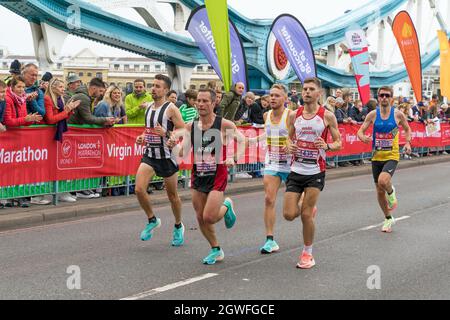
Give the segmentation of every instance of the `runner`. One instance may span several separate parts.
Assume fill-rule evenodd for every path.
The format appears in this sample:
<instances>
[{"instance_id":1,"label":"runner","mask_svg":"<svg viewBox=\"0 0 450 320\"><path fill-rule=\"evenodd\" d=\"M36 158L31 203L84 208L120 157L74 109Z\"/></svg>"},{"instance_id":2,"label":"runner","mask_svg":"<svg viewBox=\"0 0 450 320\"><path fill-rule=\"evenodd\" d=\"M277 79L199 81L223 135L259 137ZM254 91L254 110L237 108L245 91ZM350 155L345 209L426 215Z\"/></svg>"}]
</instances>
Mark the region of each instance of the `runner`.
<instances>
[{"instance_id":1,"label":"runner","mask_svg":"<svg viewBox=\"0 0 450 320\"><path fill-rule=\"evenodd\" d=\"M377 191L378 202L385 216L385 220L382 228L382 232L390 233L395 220L391 214L396 208L398 204L394 187L391 182L400 159L399 138L399 125L403 126L406 136L406 143L404 149L407 154L411 154L411 131L405 115L401 112L392 107L393 100L393 89L390 87L381 87L378 91L378 97L379 107L368 114L363 124L358 132L358 138L363 142L368 144L372 142L373 149L372 166L372 170ZM365 136L366 132L373 123L374 127L372 137Z\"/></svg>"},{"instance_id":2,"label":"runner","mask_svg":"<svg viewBox=\"0 0 450 320\"><path fill-rule=\"evenodd\" d=\"M136 176L136 185L135 192L139 201L140 205L145 212L148 218L148 223L145 229L141 233L141 241L147 241L151 239L155 228L159 228L161 224L161 220L155 216L150 202L150 198L147 191L149 183L155 175L164 178L167 195L170 201L175 219L175 226L173 232L173 236L172 245L178 247L184 245L184 234L185 228L181 220L181 201L178 195L177 189L178 183L178 167L170 150L166 145L168 141L173 128L180 129L184 128L184 123L177 107L172 103L166 100L166 96L171 86L171 81L167 76L161 75L156 75L153 84L152 91L152 95L154 102L146 111L145 118L145 124L146 128L143 134L136 139L137 144L146 144L147 148Z\"/></svg>"},{"instance_id":3,"label":"runner","mask_svg":"<svg viewBox=\"0 0 450 320\"><path fill-rule=\"evenodd\" d=\"M201 231L211 246L211 251L203 260L203 264L212 265L224 259L224 252L220 246L216 236L214 225L224 218L225 224L228 229L232 228L236 221L236 214L233 208L233 201L229 198L224 199L224 192L227 186L228 172L227 167L235 166L235 160L227 158L226 145L232 139L236 139L238 143L238 155L236 159L245 151L245 138L237 129L234 123L215 115L213 111L215 106L215 92L207 89L200 89L198 95L197 103L199 118L192 123L186 124L186 131L174 133L169 143L169 147L174 147L173 152L181 157L189 153L193 145L194 151L194 164L192 174L192 201ZM183 136L183 143L175 147L180 135Z\"/></svg>"},{"instance_id":4,"label":"runner","mask_svg":"<svg viewBox=\"0 0 450 320\"><path fill-rule=\"evenodd\" d=\"M295 112L285 108L284 106L287 100L287 90L282 84L274 84L270 91L270 102L271 110L264 114L265 132L263 135L249 139L250 143L266 140L267 150L265 161L264 179L265 199L265 203L264 218L266 234L266 241L263 247L259 248L262 254L270 254L279 251L279 246L274 238L274 229L276 218L275 203L276 205L276 198L282 182L286 182L290 171L290 157L287 152L287 141L289 136L288 127L288 117Z\"/></svg>"},{"instance_id":5,"label":"runner","mask_svg":"<svg viewBox=\"0 0 450 320\"><path fill-rule=\"evenodd\" d=\"M314 212L320 193L324 189L325 183L326 159L326 151L333 151L341 149L341 139L337 123L336 117L318 103L322 93L321 81L316 78L309 78L304 81L302 96L305 104L289 117L289 149L293 156L291 171L287 183L287 189L284 199L284 216L288 221L292 221L301 216L303 227L304 248L297 264L297 268L306 269L312 268L315 264L312 252L315 228L314 219ZM326 142L329 129L334 143L329 144ZM304 200L300 209L298 202L304 193Z\"/></svg>"}]
</instances>

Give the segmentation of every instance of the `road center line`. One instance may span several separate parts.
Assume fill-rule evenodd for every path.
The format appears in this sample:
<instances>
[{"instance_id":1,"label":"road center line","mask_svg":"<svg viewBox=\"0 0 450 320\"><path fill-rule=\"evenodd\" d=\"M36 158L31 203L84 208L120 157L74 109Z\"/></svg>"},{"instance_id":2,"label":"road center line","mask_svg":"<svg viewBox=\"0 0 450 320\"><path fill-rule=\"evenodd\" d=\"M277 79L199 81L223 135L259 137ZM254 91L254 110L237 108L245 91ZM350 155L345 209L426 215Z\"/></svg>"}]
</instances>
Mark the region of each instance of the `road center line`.
<instances>
[{"instance_id":1,"label":"road center line","mask_svg":"<svg viewBox=\"0 0 450 320\"><path fill-rule=\"evenodd\" d=\"M141 293L128 297L120 299L121 300L139 300L156 294L168 291L197 282L217 276L219 275L215 273L209 273L204 275L192 278L182 281L171 284L158 288L154 289Z\"/></svg>"}]
</instances>

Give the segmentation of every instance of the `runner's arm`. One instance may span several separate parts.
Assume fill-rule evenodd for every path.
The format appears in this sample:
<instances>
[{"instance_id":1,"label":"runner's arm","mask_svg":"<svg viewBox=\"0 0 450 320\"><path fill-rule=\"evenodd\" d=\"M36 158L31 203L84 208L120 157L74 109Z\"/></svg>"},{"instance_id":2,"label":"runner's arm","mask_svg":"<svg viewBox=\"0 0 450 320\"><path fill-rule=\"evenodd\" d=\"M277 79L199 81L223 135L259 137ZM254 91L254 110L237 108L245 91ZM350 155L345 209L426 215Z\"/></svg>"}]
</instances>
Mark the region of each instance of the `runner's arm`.
<instances>
[{"instance_id":1,"label":"runner's arm","mask_svg":"<svg viewBox=\"0 0 450 320\"><path fill-rule=\"evenodd\" d=\"M235 165L241 157L245 154L245 151L249 144L249 139L242 134L237 128L233 122L227 120L223 120L223 128L225 131L225 140L226 146L232 140L236 141L237 148L237 152L235 155L233 149L233 158L229 157L228 152L226 162L233 160Z\"/></svg>"},{"instance_id":2,"label":"runner's arm","mask_svg":"<svg viewBox=\"0 0 450 320\"><path fill-rule=\"evenodd\" d=\"M172 149L172 153L181 158L190 153L191 145L191 129L192 123L190 123L185 125L182 129L179 129L173 132L169 141L168 142L168 146ZM180 143L178 142L182 139Z\"/></svg>"},{"instance_id":3,"label":"runner's arm","mask_svg":"<svg viewBox=\"0 0 450 320\"><path fill-rule=\"evenodd\" d=\"M365 143L369 143L373 140L365 135L366 132L373 123L375 119L376 115L376 111L374 110L367 115L365 120L358 132L357 135L360 140Z\"/></svg>"},{"instance_id":4,"label":"runner's arm","mask_svg":"<svg viewBox=\"0 0 450 320\"><path fill-rule=\"evenodd\" d=\"M332 137L333 143L329 144L325 144L327 145L327 151L337 151L341 149L342 149L342 142L340 132L339 132L337 120L334 114L326 110L325 117L327 123Z\"/></svg>"},{"instance_id":5,"label":"runner's arm","mask_svg":"<svg viewBox=\"0 0 450 320\"><path fill-rule=\"evenodd\" d=\"M264 130L263 134L260 135L255 137L249 138L248 139L249 144L251 145L257 143L258 143L265 140L266 138L266 133ZM266 114L263 114L264 123L266 123L266 121L268 113L264 113Z\"/></svg>"}]
</instances>

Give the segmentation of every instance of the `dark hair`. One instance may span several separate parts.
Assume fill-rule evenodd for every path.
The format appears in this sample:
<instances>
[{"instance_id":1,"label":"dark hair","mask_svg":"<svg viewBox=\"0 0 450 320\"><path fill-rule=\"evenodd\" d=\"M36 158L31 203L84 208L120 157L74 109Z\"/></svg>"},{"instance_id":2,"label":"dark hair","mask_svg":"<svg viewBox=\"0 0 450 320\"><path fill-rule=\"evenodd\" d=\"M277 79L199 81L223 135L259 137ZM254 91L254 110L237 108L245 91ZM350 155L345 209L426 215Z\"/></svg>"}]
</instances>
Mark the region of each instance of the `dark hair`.
<instances>
[{"instance_id":1,"label":"dark hair","mask_svg":"<svg viewBox=\"0 0 450 320\"><path fill-rule=\"evenodd\" d=\"M176 91L175 90L171 90L167 93L167 97L169 97L171 94L176 93L174 94L178 95Z\"/></svg>"},{"instance_id":2,"label":"dark hair","mask_svg":"<svg viewBox=\"0 0 450 320\"><path fill-rule=\"evenodd\" d=\"M139 78L135 80L134 79L134 84L139 83L137 82L142 82L144 86L144 88L146 84L144 79Z\"/></svg>"},{"instance_id":3,"label":"dark hair","mask_svg":"<svg viewBox=\"0 0 450 320\"><path fill-rule=\"evenodd\" d=\"M383 86L379 88L377 94L378 97L381 91L389 91L391 95L392 99L393 98L394 92L392 87L388 86Z\"/></svg>"},{"instance_id":4,"label":"dark hair","mask_svg":"<svg viewBox=\"0 0 450 320\"><path fill-rule=\"evenodd\" d=\"M167 89L169 89L170 90L172 83L171 79L168 77L164 75L160 74L159 74L155 76L155 79L161 81L163 81L166 85Z\"/></svg>"},{"instance_id":5,"label":"dark hair","mask_svg":"<svg viewBox=\"0 0 450 320\"><path fill-rule=\"evenodd\" d=\"M19 82L21 82L25 83L25 79L21 76L16 76L15 78L14 76L10 82L10 84L11 88L16 86Z\"/></svg>"},{"instance_id":6,"label":"dark hair","mask_svg":"<svg viewBox=\"0 0 450 320\"><path fill-rule=\"evenodd\" d=\"M351 92L349 91L345 91L342 96L342 97L345 101L345 97L346 98L351 96Z\"/></svg>"},{"instance_id":7,"label":"dark hair","mask_svg":"<svg viewBox=\"0 0 450 320\"><path fill-rule=\"evenodd\" d=\"M322 88L322 83L320 79L316 77L311 77L313 78L308 78L304 80L304 84L310 83L314 83L319 89Z\"/></svg>"},{"instance_id":8,"label":"dark hair","mask_svg":"<svg viewBox=\"0 0 450 320\"><path fill-rule=\"evenodd\" d=\"M101 87L105 88L105 82L102 80L96 77L94 79L93 77L89 83L89 87Z\"/></svg>"},{"instance_id":9,"label":"dark hair","mask_svg":"<svg viewBox=\"0 0 450 320\"><path fill-rule=\"evenodd\" d=\"M6 83L4 81L0 80L0 87L5 88L7 87Z\"/></svg>"},{"instance_id":10,"label":"dark hair","mask_svg":"<svg viewBox=\"0 0 450 320\"><path fill-rule=\"evenodd\" d=\"M211 101L214 103L216 100L216 95L215 91L210 89L204 88L205 89L200 89L198 90L198 94L204 92L205 92L209 93L211 97Z\"/></svg>"},{"instance_id":11,"label":"dark hair","mask_svg":"<svg viewBox=\"0 0 450 320\"><path fill-rule=\"evenodd\" d=\"M197 99L198 93L196 90L192 89L188 89L185 93L185 95L186 99L190 99L189 98L193 99ZM206 89L212 90L214 89L208 88Z\"/></svg>"}]
</instances>

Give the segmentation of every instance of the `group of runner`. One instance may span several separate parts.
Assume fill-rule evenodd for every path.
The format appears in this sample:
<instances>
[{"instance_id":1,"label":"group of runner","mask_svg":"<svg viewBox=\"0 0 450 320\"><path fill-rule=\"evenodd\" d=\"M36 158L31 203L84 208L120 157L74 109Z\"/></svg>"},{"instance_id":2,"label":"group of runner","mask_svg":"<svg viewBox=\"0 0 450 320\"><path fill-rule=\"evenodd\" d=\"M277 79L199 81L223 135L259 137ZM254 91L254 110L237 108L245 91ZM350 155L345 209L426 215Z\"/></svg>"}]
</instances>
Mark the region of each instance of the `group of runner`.
<instances>
[{"instance_id":1,"label":"group of runner","mask_svg":"<svg viewBox=\"0 0 450 320\"><path fill-rule=\"evenodd\" d=\"M236 215L231 198L224 198L228 177L228 168L236 165L248 146L265 140L267 147L264 174L265 203L264 218L266 233L266 241L259 251L263 254L272 254L280 249L274 237L274 227L276 219L275 202L282 183L286 183L283 207L283 217L290 222L300 217L303 225L303 237L304 247L297 263L297 268L308 269L316 265L312 254L318 198L325 185L326 151L338 151L342 145L336 117L319 103L322 92L321 80L313 77L304 81L302 95L304 103L296 112L284 108L288 97L287 88L277 83L270 89L270 102L271 110L264 115L265 127L264 134L254 138L247 138L239 131L234 123L218 116L214 112L216 98L214 91L200 88L197 99L198 117L193 122L185 124L177 107L165 99L171 87L171 79L159 74L153 82L152 91L154 102L146 111L145 132L137 138L137 143L147 145L146 152L137 173L136 194L140 204L148 218L148 224L141 233L141 240L146 241L151 239L156 228L160 227L162 221L154 215L147 192L148 185L154 175L164 178L167 193L175 219L172 246L183 246L185 229L181 219L181 202L177 192L178 167L177 158L193 159L191 183L192 189L192 202L201 231L211 247L209 254L202 260L204 264L212 265L224 259L224 252L217 239L215 225L223 219L227 228L231 229L236 224ZM392 107L393 93L390 87L381 87L378 92L379 107L368 115L358 134L360 140L373 145L372 165L379 203L385 217L382 232L391 232L394 219L391 212L397 207L396 193L391 181L400 158L399 143L399 126L403 126L406 136L405 152L411 153L411 135L407 120L403 114ZM227 147L232 141L236 142L238 152L229 152ZM373 136L365 136L366 132L373 123Z\"/></svg>"}]
</instances>

